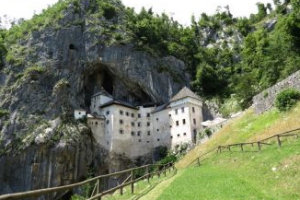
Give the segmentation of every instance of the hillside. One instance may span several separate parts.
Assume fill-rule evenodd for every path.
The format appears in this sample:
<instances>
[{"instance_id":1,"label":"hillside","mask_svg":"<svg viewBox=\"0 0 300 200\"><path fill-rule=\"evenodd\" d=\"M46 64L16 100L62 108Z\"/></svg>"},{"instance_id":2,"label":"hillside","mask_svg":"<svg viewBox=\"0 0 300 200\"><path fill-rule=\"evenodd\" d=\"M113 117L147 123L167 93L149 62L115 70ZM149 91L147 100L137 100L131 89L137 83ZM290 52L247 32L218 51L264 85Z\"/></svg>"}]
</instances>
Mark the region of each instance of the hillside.
<instances>
[{"instance_id":1,"label":"hillside","mask_svg":"<svg viewBox=\"0 0 300 200\"><path fill-rule=\"evenodd\" d=\"M200 167L195 167L195 164L188 167L197 156L204 153L217 146L239 142L255 141L282 132L298 128L300 123L300 104L288 113L280 113L275 110L270 111L259 116L255 115L251 109L247 110L240 118L233 121L227 125L212 137L210 141L197 147L178 162L177 167L180 169L178 175L170 181L163 182L141 199L146 200L163 199L161 200L176 199L270 199L300 199L300 194L299 190L300 180L299 167L300 143L299 139L292 138L284 141L283 145L280 149L276 144L266 147L260 152L257 151L257 147L247 147L243 154L238 148L226 153L209 155L202 163Z\"/></svg>"}]
</instances>

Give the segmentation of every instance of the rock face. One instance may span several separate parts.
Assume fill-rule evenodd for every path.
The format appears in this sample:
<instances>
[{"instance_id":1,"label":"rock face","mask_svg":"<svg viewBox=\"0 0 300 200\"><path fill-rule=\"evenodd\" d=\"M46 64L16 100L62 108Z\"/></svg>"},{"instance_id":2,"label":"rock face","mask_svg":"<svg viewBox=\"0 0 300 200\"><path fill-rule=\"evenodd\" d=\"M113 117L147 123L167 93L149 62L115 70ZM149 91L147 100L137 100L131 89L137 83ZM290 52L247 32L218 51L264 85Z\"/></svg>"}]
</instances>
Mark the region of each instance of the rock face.
<instances>
[{"instance_id":1,"label":"rock face","mask_svg":"<svg viewBox=\"0 0 300 200\"><path fill-rule=\"evenodd\" d=\"M5 116L0 116L0 194L61 185L78 181L86 177L90 168L94 169L96 174L107 173L109 164L105 152L97 147L88 129L84 123L72 122L72 111L77 108L89 109L91 96L102 88L111 94L115 99L126 100L133 104L164 103L184 86L189 85L189 79L183 62L171 56L163 57L155 56L143 51L137 50L131 42L121 44L116 42L107 43L108 37L102 32L109 25L122 22L122 15L109 21L102 17L97 21L92 17L88 15L86 9L93 1L87 0L82 0L79 13L74 12L74 6L70 4L64 13L64 17L58 22L59 27L49 27L33 32L25 39L20 39L13 48L22 49L22 64L8 63L0 71L0 108L8 112ZM77 25L72 22L80 20Z\"/></svg>"},{"instance_id":2,"label":"rock face","mask_svg":"<svg viewBox=\"0 0 300 200\"><path fill-rule=\"evenodd\" d=\"M279 82L273 86L265 90L259 94L253 97L253 106L255 110L256 113L259 114L264 112L270 109L274 106L275 100L278 93L285 89L292 88L296 89L300 91L300 71L297 71L297 72L291 75L287 78Z\"/></svg>"}]
</instances>

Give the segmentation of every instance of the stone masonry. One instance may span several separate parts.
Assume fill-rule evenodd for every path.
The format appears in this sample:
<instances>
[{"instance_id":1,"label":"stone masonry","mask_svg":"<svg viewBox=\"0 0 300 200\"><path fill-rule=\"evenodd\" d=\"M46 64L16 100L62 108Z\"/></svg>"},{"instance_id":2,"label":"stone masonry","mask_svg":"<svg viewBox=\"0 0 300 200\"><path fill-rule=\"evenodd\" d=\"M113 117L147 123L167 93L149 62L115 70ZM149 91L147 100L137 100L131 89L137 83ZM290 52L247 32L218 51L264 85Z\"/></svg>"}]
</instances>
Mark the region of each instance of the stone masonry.
<instances>
[{"instance_id":1,"label":"stone masonry","mask_svg":"<svg viewBox=\"0 0 300 200\"><path fill-rule=\"evenodd\" d=\"M285 79L279 82L273 86L263 91L257 95L253 97L253 106L257 114L260 114L270 109L274 106L275 100L278 93L285 89L292 88L299 90L300 90L300 70L299 70Z\"/></svg>"}]
</instances>

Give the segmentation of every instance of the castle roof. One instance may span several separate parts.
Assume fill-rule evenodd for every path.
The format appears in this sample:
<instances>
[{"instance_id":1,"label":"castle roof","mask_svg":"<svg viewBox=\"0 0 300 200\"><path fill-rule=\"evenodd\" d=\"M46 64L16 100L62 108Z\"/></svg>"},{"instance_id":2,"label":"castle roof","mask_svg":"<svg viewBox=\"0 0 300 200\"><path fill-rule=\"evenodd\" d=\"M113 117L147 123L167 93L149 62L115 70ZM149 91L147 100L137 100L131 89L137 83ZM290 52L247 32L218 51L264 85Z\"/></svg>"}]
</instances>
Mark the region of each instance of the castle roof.
<instances>
[{"instance_id":1,"label":"castle roof","mask_svg":"<svg viewBox=\"0 0 300 200\"><path fill-rule=\"evenodd\" d=\"M199 100L201 100L201 98L189 89L190 88L185 87L183 88L175 95L171 98L170 102L172 102L185 98L189 97Z\"/></svg>"},{"instance_id":2,"label":"castle roof","mask_svg":"<svg viewBox=\"0 0 300 200\"><path fill-rule=\"evenodd\" d=\"M93 95L91 96L93 97L100 96L98 95L103 95L108 97L113 98L111 94L110 94L104 90L100 90L102 91L96 93Z\"/></svg>"},{"instance_id":3,"label":"castle roof","mask_svg":"<svg viewBox=\"0 0 300 200\"><path fill-rule=\"evenodd\" d=\"M138 108L126 102L121 101L117 100L114 100L110 101L100 106L100 108L102 108L113 105L119 105L124 106L129 108L138 110Z\"/></svg>"}]
</instances>

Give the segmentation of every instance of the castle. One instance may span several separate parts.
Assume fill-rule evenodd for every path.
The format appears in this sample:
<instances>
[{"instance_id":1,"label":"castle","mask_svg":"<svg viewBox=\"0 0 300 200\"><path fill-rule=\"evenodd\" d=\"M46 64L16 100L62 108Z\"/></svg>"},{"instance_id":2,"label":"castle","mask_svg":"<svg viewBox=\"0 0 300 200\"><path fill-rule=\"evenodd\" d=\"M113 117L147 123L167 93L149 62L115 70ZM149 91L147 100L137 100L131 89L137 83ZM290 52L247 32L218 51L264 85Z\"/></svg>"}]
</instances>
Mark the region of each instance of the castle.
<instances>
[{"instance_id":1,"label":"castle","mask_svg":"<svg viewBox=\"0 0 300 200\"><path fill-rule=\"evenodd\" d=\"M201 122L203 121L202 112L202 100L188 88L184 86L168 103L158 106L134 106L126 102L114 100L112 96L104 91L93 95L91 99L91 105L90 109L91 113L87 115L87 122L97 142L104 148L110 152L125 155L129 158L133 159L150 153L156 148L160 146L165 146L169 149L173 149L184 144L192 145L196 143L197 133L202 130ZM78 110L74 112L75 118L79 118L86 114L83 110Z\"/></svg>"}]
</instances>

